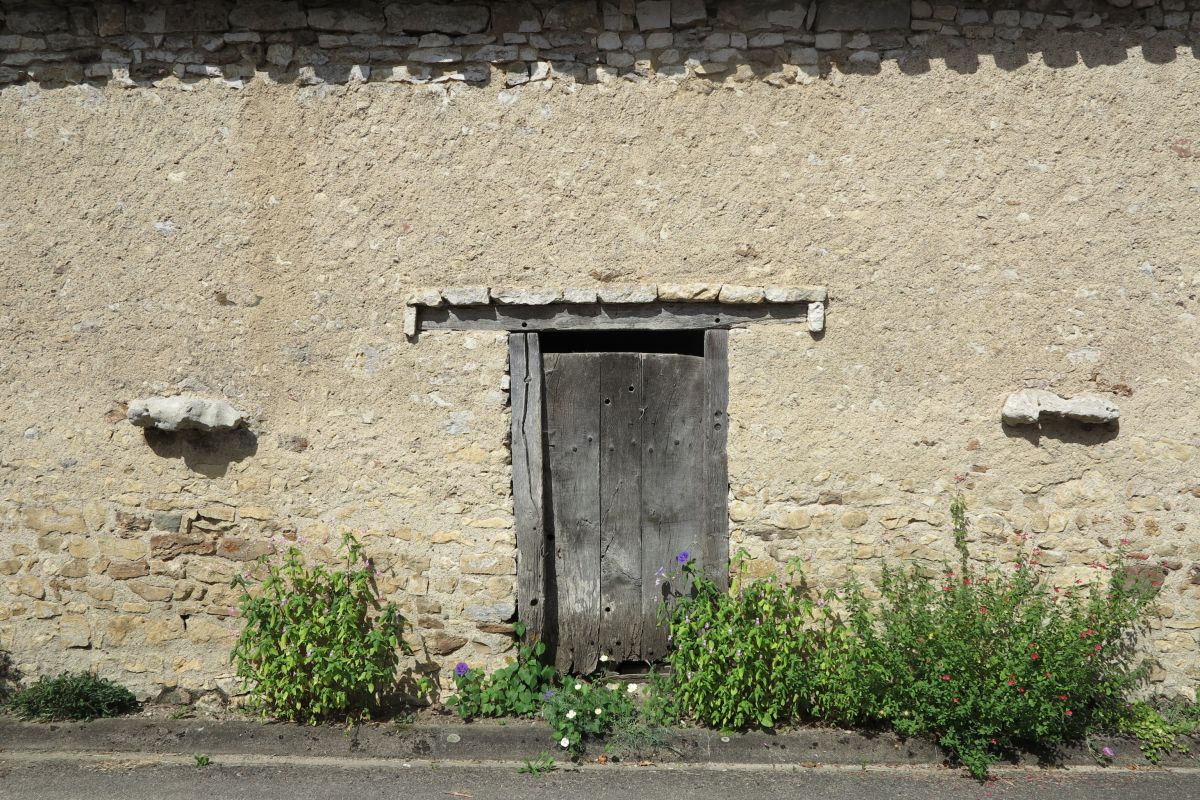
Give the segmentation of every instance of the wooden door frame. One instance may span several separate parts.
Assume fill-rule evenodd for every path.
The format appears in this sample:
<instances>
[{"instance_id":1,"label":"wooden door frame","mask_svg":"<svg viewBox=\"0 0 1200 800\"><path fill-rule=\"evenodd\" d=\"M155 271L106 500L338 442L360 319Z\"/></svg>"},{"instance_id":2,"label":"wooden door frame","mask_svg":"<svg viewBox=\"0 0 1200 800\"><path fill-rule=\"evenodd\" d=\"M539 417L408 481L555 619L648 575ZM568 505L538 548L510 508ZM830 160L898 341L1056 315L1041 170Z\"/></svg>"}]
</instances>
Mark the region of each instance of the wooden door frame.
<instances>
[{"instance_id":1,"label":"wooden door frame","mask_svg":"<svg viewBox=\"0 0 1200 800\"><path fill-rule=\"evenodd\" d=\"M512 332L508 336L510 372L512 479L517 548L517 596L518 618L526 625L526 636L540 641L547 629L547 558L546 539L547 517L544 462L543 383L541 343L537 332ZM724 328L705 329L704 356L705 413L704 440L704 480L706 503L701 559L721 587L728 586L729 535L727 454L728 412L728 330Z\"/></svg>"}]
</instances>

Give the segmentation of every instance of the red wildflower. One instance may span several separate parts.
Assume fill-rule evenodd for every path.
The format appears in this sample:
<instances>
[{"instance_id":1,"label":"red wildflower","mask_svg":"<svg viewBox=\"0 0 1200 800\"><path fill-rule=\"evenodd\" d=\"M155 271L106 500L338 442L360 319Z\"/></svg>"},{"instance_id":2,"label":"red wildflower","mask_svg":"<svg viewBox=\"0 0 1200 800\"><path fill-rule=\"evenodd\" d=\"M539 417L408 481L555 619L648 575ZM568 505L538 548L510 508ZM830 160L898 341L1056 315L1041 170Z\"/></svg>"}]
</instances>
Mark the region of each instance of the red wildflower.
<instances>
[{"instance_id":1,"label":"red wildflower","mask_svg":"<svg viewBox=\"0 0 1200 800\"><path fill-rule=\"evenodd\" d=\"M947 675L944 675L940 678L944 681L949 681L951 680L951 676Z\"/></svg>"},{"instance_id":2,"label":"red wildflower","mask_svg":"<svg viewBox=\"0 0 1200 800\"><path fill-rule=\"evenodd\" d=\"M1095 651L1098 652L1102 650L1102 645L1100 644L1096 644L1094 648Z\"/></svg>"},{"instance_id":3,"label":"red wildflower","mask_svg":"<svg viewBox=\"0 0 1200 800\"><path fill-rule=\"evenodd\" d=\"M1066 701L1068 698L1069 697L1065 694L1061 695L1060 696L1060 700Z\"/></svg>"},{"instance_id":4,"label":"red wildflower","mask_svg":"<svg viewBox=\"0 0 1200 800\"><path fill-rule=\"evenodd\" d=\"M1066 709L1065 714L1067 716L1073 716L1073 713L1071 709Z\"/></svg>"},{"instance_id":5,"label":"red wildflower","mask_svg":"<svg viewBox=\"0 0 1200 800\"><path fill-rule=\"evenodd\" d=\"M959 698L954 696L953 701L955 704L959 703Z\"/></svg>"},{"instance_id":6,"label":"red wildflower","mask_svg":"<svg viewBox=\"0 0 1200 800\"><path fill-rule=\"evenodd\" d=\"M1033 652L1030 657L1032 660L1036 660L1039 658L1039 654L1037 652Z\"/></svg>"},{"instance_id":7,"label":"red wildflower","mask_svg":"<svg viewBox=\"0 0 1200 800\"><path fill-rule=\"evenodd\" d=\"M1013 686L1015 684L1015 680L1011 679L1009 679L1007 683L1009 686Z\"/></svg>"},{"instance_id":8,"label":"red wildflower","mask_svg":"<svg viewBox=\"0 0 1200 800\"><path fill-rule=\"evenodd\" d=\"M1018 687L1018 691L1021 693L1025 693L1026 690L1025 687Z\"/></svg>"},{"instance_id":9,"label":"red wildflower","mask_svg":"<svg viewBox=\"0 0 1200 800\"><path fill-rule=\"evenodd\" d=\"M988 611L986 607L981 607L980 612L983 615L987 615Z\"/></svg>"}]
</instances>

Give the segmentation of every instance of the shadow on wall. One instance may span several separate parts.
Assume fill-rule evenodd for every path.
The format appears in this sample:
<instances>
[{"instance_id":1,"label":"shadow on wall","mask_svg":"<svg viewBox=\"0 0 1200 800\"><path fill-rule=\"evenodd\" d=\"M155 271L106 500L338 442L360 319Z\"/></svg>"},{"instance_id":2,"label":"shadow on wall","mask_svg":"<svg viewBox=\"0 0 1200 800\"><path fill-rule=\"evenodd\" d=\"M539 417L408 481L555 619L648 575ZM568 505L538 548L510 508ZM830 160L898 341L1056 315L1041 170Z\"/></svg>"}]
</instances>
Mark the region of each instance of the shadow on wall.
<instances>
[{"instance_id":1,"label":"shadow on wall","mask_svg":"<svg viewBox=\"0 0 1200 800\"><path fill-rule=\"evenodd\" d=\"M371 82L498 84L512 86L552 78L580 82L703 79L704 83L762 80L781 86L839 73L880 74L891 61L903 75L920 75L939 60L953 71L970 74L988 62L1012 71L1036 59L1052 68L1112 66L1138 51L1146 62L1161 64L1184 58L1200 59L1200 4L1187 0L1029 0L1020 8L991 9L986 2L919 0L638 0L634 2L497 2L451 3L367 2L350 3L213 0L204 3L134 2L66 6L0 0L0 84L33 81L48 86L87 82L139 85L172 76L184 81L223 80L237 85L260 74L278 82L311 85Z\"/></svg>"},{"instance_id":2,"label":"shadow on wall","mask_svg":"<svg viewBox=\"0 0 1200 800\"><path fill-rule=\"evenodd\" d=\"M169 432L147 427L144 432L146 442L156 455L165 458L181 458L189 469L211 478L224 477L231 463L238 462L256 454L258 447L257 437L250 429L240 428L231 431L202 433L193 431Z\"/></svg>"},{"instance_id":3,"label":"shadow on wall","mask_svg":"<svg viewBox=\"0 0 1200 800\"><path fill-rule=\"evenodd\" d=\"M1042 437L1053 439L1059 442L1070 444L1095 445L1114 440L1119 435L1119 421L1101 424L1090 424L1053 417L1046 417L1031 425L1011 426L1000 422L1004 435L1011 439L1023 439L1036 446L1040 446Z\"/></svg>"}]
</instances>

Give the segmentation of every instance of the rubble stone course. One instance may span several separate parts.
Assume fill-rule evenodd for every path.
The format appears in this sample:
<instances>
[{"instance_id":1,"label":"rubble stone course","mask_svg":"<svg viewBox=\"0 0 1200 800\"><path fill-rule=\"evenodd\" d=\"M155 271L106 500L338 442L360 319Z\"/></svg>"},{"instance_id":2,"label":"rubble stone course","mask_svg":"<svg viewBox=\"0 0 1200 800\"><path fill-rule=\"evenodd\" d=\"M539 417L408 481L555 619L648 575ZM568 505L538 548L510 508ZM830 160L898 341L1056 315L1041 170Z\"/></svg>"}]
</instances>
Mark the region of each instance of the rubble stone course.
<instances>
[{"instance_id":1,"label":"rubble stone course","mask_svg":"<svg viewBox=\"0 0 1200 800\"><path fill-rule=\"evenodd\" d=\"M1155 690L1191 695L1200 679L1200 395L1197 388L1200 197L1200 3L1195 0L984 2L598 2L332 3L328 2L0 3L0 608L0 643L27 676L91 667L147 696L236 696L229 651L240 626L231 579L291 546L331 563L342 534L356 531L379 570L379 587L409 618L415 665L448 680L455 661L494 669L512 655L517 555L511 489L506 336L487 332L417 331L417 306L677 302L809 303L806 322L738 327L729 334L730 551L747 550L752 574L775 574L795 558L821 586L856 575L869 587L887 561L937 566L955 556L947 509L954 491L966 494L976 556L1004 566L1033 546L1059 582L1091 579L1119 547L1162 583L1147 642ZM142 431L126 417L137 398L220 398L246 421L219 434ZM1120 410L1119 424L1092 425L1043 415L1038 425L1004 426L999 413L1008 395L1028 389L1068 398L1096 395Z\"/></svg>"},{"instance_id":2,"label":"rubble stone course","mask_svg":"<svg viewBox=\"0 0 1200 800\"><path fill-rule=\"evenodd\" d=\"M926 58L955 58L969 43L1005 60L1042 47L1047 33L1120 32L1132 46L1150 43L1166 48L1200 43L1200 4L1195 0L1143 0L1134 4L1101 0L1039 4L1030 8L995 3L931 4L922 0L826 0L822 2L659 0L603 2L353 3L210 0L201 3L111 2L90 6L3 1L0 28L0 84L29 81L51 84L106 81L135 86L168 78L219 80L238 87L257 77L308 85L368 81L501 83L513 86L540 80L608 81L623 76L630 79L764 80L772 84L804 83L832 69L877 71L885 60L918 70Z\"/></svg>"}]
</instances>

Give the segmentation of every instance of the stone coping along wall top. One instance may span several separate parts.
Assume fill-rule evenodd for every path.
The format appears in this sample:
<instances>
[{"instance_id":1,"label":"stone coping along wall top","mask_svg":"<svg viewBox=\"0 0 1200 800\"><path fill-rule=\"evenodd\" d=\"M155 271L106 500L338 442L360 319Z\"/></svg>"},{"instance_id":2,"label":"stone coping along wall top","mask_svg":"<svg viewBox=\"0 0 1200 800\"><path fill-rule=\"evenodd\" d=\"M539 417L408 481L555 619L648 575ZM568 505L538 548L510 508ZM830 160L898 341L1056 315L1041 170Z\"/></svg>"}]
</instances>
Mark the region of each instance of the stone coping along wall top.
<instances>
[{"instance_id":1,"label":"stone coping along wall top","mask_svg":"<svg viewBox=\"0 0 1200 800\"><path fill-rule=\"evenodd\" d=\"M748 286L716 283L656 284L610 285L588 288L517 288L474 286L420 289L408 297L404 328L406 337L415 337L419 330L419 309L484 309L492 307L567 307L576 306L593 308L607 306L627 307L670 304L681 307L720 306L757 307L761 310L803 308L810 332L819 332L824 330L824 307L828 291L823 287ZM752 315L744 321L757 317L778 319L768 313ZM497 316L516 316L497 308Z\"/></svg>"}]
</instances>

